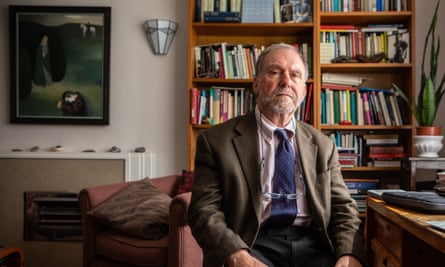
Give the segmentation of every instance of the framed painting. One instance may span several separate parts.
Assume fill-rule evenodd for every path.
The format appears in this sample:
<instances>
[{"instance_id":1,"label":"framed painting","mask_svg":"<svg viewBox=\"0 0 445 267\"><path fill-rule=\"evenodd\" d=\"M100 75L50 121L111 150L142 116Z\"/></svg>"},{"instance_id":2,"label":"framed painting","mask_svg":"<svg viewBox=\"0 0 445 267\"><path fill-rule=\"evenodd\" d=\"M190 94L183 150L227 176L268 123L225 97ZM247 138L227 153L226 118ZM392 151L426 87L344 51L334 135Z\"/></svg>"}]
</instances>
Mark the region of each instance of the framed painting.
<instances>
[{"instance_id":1,"label":"framed painting","mask_svg":"<svg viewBox=\"0 0 445 267\"><path fill-rule=\"evenodd\" d=\"M104 125L109 124L109 67L111 7L69 7L47 6L21 6L9 5L10 69L10 122L15 123L65 124L97 124Z\"/></svg>"}]
</instances>

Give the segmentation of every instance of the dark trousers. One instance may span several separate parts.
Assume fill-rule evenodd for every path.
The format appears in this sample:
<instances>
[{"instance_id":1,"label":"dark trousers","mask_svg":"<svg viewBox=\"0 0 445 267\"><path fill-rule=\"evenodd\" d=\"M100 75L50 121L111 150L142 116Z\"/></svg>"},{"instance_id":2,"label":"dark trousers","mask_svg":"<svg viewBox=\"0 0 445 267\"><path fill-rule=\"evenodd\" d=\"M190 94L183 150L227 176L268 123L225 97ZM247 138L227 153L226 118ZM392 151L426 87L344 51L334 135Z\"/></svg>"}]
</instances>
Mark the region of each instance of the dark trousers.
<instances>
[{"instance_id":1,"label":"dark trousers","mask_svg":"<svg viewBox=\"0 0 445 267\"><path fill-rule=\"evenodd\" d=\"M265 229L261 228L258 237L253 246L251 254L270 267L333 267L335 264L335 258L331 250L325 246L315 228L311 227L306 227L291 226L278 229L271 228Z\"/></svg>"}]
</instances>

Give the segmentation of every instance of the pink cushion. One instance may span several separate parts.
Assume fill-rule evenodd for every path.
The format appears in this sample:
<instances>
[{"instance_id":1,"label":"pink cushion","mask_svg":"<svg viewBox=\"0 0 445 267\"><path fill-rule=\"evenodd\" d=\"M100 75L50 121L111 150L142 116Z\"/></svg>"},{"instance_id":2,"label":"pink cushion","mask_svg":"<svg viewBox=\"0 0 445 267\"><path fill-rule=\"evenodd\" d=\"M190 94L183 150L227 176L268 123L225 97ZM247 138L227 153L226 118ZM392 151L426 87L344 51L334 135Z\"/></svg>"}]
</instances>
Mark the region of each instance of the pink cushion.
<instances>
[{"instance_id":1,"label":"pink cushion","mask_svg":"<svg viewBox=\"0 0 445 267\"><path fill-rule=\"evenodd\" d=\"M147 240L135 238L130 236L111 231L99 233L96 237L96 249L97 253L111 259L143 267L156 267L167 266L167 262L168 256L167 257L168 245L168 235L158 240Z\"/></svg>"}]
</instances>

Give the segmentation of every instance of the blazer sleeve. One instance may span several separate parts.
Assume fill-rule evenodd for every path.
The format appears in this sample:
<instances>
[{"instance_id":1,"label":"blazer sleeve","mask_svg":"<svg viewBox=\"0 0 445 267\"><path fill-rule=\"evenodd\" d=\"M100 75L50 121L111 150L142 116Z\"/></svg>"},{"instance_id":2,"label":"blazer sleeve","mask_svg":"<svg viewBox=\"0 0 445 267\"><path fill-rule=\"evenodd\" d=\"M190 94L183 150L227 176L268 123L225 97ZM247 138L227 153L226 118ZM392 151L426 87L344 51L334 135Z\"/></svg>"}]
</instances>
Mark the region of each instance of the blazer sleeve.
<instances>
[{"instance_id":1,"label":"blazer sleeve","mask_svg":"<svg viewBox=\"0 0 445 267\"><path fill-rule=\"evenodd\" d=\"M225 203L223 191L227 190L231 190L229 184L228 181L224 181L225 177L221 168L220 159L224 158L229 159L236 157L231 151L220 151L219 147L227 149L230 143L226 144L222 137L217 144L211 141L204 131L197 139L195 163L194 183L192 191L192 197L188 215L188 222L192 230L193 235L203 250L204 254L204 266L222 266L229 255L240 249L248 249L248 246L242 239L227 223L227 215L224 211L228 209L227 205L232 205L235 203ZM237 195L248 195L246 187L240 186L235 189ZM238 211L234 206L233 214Z\"/></svg>"}]
</instances>

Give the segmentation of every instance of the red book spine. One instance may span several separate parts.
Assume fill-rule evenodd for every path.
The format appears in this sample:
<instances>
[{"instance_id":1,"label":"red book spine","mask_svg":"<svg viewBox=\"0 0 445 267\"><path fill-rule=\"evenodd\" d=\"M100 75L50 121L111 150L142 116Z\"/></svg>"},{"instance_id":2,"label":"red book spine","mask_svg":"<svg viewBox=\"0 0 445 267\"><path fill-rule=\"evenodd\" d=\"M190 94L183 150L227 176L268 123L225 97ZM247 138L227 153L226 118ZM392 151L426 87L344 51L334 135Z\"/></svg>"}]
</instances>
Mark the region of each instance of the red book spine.
<instances>
[{"instance_id":1,"label":"red book spine","mask_svg":"<svg viewBox=\"0 0 445 267\"><path fill-rule=\"evenodd\" d=\"M190 90L191 108L191 114L190 121L191 119L191 124L198 124L198 113L199 105L198 105L200 93L198 88L193 88Z\"/></svg>"},{"instance_id":2,"label":"red book spine","mask_svg":"<svg viewBox=\"0 0 445 267\"><path fill-rule=\"evenodd\" d=\"M310 113L311 102L313 87L312 83L310 83L308 87L309 87L308 89L306 101L306 109L304 115L304 122L308 122L309 120L309 115L311 112Z\"/></svg>"},{"instance_id":3,"label":"red book spine","mask_svg":"<svg viewBox=\"0 0 445 267\"><path fill-rule=\"evenodd\" d=\"M371 125L372 123L371 115L370 111L368 95L365 91L363 94L362 92L363 102L363 107L365 116L365 120L366 124Z\"/></svg>"}]
</instances>

